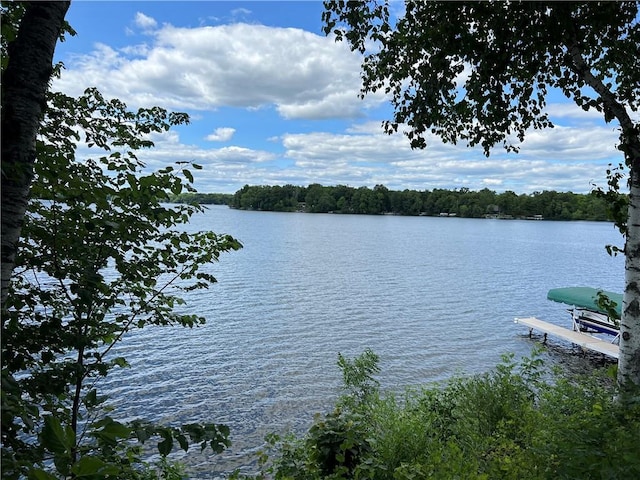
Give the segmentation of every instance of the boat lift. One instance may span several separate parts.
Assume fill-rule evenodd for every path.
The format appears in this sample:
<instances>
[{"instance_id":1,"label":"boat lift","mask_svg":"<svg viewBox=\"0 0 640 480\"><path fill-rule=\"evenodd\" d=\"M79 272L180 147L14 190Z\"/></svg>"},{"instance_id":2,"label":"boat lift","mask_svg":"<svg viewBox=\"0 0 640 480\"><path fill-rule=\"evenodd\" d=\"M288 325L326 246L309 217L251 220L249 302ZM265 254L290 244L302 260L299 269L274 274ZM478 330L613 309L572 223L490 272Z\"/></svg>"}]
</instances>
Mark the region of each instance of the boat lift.
<instances>
[{"instance_id":1,"label":"boat lift","mask_svg":"<svg viewBox=\"0 0 640 480\"><path fill-rule=\"evenodd\" d=\"M604 309L599 300L601 295L607 296L618 319L621 315L622 295L617 293L603 291L589 287L568 287L549 290L547 299L573 306L570 310L573 325L573 329L564 328L533 317L516 318L515 322L529 327L530 338L534 329L544 332L544 343L549 333L579 346L586 350L591 350L618 359L619 355L619 347L616 343L619 339L619 327L615 319L609 317L609 312ZM590 334L590 332L604 334L614 337L610 342Z\"/></svg>"}]
</instances>

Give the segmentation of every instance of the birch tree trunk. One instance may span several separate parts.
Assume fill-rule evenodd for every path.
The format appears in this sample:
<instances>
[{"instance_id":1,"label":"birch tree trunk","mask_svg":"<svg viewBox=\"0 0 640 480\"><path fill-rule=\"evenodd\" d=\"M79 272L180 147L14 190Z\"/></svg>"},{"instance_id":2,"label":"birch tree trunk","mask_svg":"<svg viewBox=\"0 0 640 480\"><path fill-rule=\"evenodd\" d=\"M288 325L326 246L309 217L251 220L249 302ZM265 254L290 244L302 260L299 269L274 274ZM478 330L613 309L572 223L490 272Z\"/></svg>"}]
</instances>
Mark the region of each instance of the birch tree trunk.
<instances>
[{"instance_id":1,"label":"birch tree trunk","mask_svg":"<svg viewBox=\"0 0 640 480\"><path fill-rule=\"evenodd\" d=\"M623 303L623 312L620 327L620 353L618 367L618 383L623 389L623 395L627 386L633 386L640 387L640 139L638 133L638 126L628 131L623 130L623 143L621 147L625 153L630 172L630 192L628 212L627 233L625 248L625 289Z\"/></svg>"},{"instance_id":2,"label":"birch tree trunk","mask_svg":"<svg viewBox=\"0 0 640 480\"><path fill-rule=\"evenodd\" d=\"M1 277L0 307L3 312L15 260L17 243L20 237L21 228L27 205L36 152L36 137L40 121L46 104L45 97L51 75L54 49L64 23L64 18L70 5L70 1L43 2L28 2L15 40L8 46L9 60L2 77L2 116L1 121L2 137L1 152L2 164L1 187Z\"/></svg>"},{"instance_id":3,"label":"birch tree trunk","mask_svg":"<svg viewBox=\"0 0 640 480\"><path fill-rule=\"evenodd\" d=\"M619 149L624 153L625 162L629 169L629 183L630 189L625 248L625 287L622 316L620 324L620 348L617 381L624 393L627 388L633 386L640 389L640 145L639 126L635 124L625 106L605 84L602 80L594 75L584 56L578 40L574 32L567 46L570 61L568 62L576 73L591 87L597 92L607 115L618 120L621 130Z\"/></svg>"}]
</instances>

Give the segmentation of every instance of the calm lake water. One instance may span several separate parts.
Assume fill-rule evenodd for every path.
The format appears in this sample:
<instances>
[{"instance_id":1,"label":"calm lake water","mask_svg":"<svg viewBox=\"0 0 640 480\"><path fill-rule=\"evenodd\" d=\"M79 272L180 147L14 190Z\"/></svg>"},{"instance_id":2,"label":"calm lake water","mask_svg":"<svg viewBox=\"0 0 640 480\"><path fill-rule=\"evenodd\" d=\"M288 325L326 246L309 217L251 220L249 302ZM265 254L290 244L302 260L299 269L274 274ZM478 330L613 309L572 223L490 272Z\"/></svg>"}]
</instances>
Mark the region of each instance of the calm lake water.
<instances>
[{"instance_id":1,"label":"calm lake water","mask_svg":"<svg viewBox=\"0 0 640 480\"><path fill-rule=\"evenodd\" d=\"M449 218L337 215L237 211L216 205L194 219L188 229L229 233L245 244L242 250L225 255L210 269L220 282L208 290L188 295L186 310L206 316L208 324L198 328L150 328L129 334L118 350L132 366L109 377L103 384L117 408L113 415L122 419L144 418L169 424L211 421L231 426L233 447L221 456L192 452L182 458L189 466L192 478L213 478L253 462L267 432L303 431L311 423L314 413L328 410L340 391L341 375L336 363L338 353L353 357L369 346L380 356L382 388L393 389L445 380L456 373L471 374L491 370L506 352L529 356L533 344L526 328L513 323L514 317L533 315L569 328L571 322L563 306L546 300L546 292L553 287L583 285L618 291L623 289L623 259L610 257L603 248L608 244L622 245L622 238L612 224L585 222L510 221ZM570 346L555 340L547 356L551 362L587 369L594 362L581 356Z\"/></svg>"}]
</instances>

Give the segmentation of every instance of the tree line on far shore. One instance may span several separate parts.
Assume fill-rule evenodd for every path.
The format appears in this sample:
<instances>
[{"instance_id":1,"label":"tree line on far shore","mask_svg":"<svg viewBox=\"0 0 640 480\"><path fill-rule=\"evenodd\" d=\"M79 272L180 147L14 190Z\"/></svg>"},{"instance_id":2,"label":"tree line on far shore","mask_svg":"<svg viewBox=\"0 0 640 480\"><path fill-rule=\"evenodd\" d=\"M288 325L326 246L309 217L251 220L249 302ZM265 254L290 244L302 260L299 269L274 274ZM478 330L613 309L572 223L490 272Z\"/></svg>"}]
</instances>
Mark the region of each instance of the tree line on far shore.
<instances>
[{"instance_id":1,"label":"tree line on far shore","mask_svg":"<svg viewBox=\"0 0 640 480\"><path fill-rule=\"evenodd\" d=\"M418 215L431 216L456 216L468 218L542 218L550 220L575 220L606 221L610 220L608 201L596 191L586 194L567 192L545 191L528 194L517 194L512 191L497 193L486 188L478 191L462 188L453 190L439 189L419 191L406 189L401 191L390 190L383 185L377 185L372 189L368 187L330 186L312 184L307 187L290 185L278 186L245 186L233 194L209 194L201 193L185 194L172 198L173 202L186 203L195 202L203 204L226 204L233 208L248 210L321 213Z\"/></svg>"}]
</instances>

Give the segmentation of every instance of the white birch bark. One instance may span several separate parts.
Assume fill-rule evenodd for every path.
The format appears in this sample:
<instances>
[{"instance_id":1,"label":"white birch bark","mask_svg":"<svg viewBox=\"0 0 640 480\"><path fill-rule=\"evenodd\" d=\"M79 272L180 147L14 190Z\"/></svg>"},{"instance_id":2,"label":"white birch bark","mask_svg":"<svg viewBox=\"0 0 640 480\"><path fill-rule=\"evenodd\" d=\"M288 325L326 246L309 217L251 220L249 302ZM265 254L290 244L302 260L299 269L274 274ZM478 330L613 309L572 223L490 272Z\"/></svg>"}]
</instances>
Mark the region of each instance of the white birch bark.
<instances>
[{"instance_id":1,"label":"white birch bark","mask_svg":"<svg viewBox=\"0 0 640 480\"><path fill-rule=\"evenodd\" d=\"M630 191L625 248L625 288L620 326L620 343L617 382L621 388L632 385L640 388L640 145L639 126L635 124L625 106L607 86L591 72L577 41L574 38L568 46L568 51L576 73L598 93L604 109L617 119L622 130L619 148L624 154L625 162L629 169L629 178Z\"/></svg>"},{"instance_id":2,"label":"white birch bark","mask_svg":"<svg viewBox=\"0 0 640 480\"><path fill-rule=\"evenodd\" d=\"M620 353L618 367L618 384L623 388L628 385L634 385L640 388L640 142L636 128L630 132L626 140L625 153L630 170L630 192L628 213L627 236L625 247L625 287L622 317L620 324Z\"/></svg>"}]
</instances>

